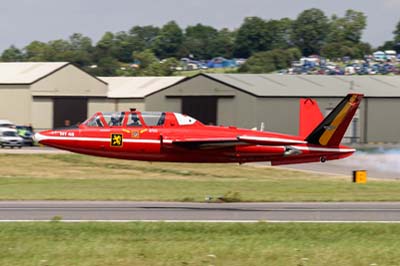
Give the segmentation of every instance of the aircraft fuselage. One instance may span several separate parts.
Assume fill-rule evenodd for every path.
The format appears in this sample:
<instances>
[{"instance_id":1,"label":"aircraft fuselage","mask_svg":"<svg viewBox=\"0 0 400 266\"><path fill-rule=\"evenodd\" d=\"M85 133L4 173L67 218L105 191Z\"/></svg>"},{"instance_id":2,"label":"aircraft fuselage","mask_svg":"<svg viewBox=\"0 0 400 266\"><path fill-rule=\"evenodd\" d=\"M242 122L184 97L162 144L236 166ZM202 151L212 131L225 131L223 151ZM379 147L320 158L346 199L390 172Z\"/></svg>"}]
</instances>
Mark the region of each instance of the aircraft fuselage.
<instances>
[{"instance_id":1,"label":"aircraft fuselage","mask_svg":"<svg viewBox=\"0 0 400 266\"><path fill-rule=\"evenodd\" d=\"M302 140L294 136L229 127L209 126L195 127L191 126L183 127L177 128L168 128L146 127L137 128L117 127L103 128L99 129L83 128L45 131L36 135L36 139L45 145L78 153L99 156L123 159L151 161L180 162L196 162L213 163L234 162L239 163L269 161L276 164L281 161L288 161L292 163L303 162L315 162L343 158L351 155L355 150L346 146L330 147L321 147L300 143ZM247 136L288 141L293 141L293 144L279 145L260 145L237 141L237 136ZM211 135L216 143L209 147L201 142L202 138L210 139ZM182 145L173 141L184 137L195 141ZM223 140L219 144L218 139Z\"/></svg>"}]
</instances>

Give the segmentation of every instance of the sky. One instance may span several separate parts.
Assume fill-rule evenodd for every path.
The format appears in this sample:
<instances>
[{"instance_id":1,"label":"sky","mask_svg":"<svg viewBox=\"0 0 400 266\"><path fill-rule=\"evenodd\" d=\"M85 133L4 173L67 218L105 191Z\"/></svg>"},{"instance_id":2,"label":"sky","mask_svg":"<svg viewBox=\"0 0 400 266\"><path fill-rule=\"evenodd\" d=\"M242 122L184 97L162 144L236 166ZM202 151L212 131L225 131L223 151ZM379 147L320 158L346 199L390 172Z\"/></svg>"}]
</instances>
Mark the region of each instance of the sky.
<instances>
[{"instance_id":1,"label":"sky","mask_svg":"<svg viewBox=\"0 0 400 266\"><path fill-rule=\"evenodd\" d=\"M0 7L0 52L12 45L22 48L34 40L46 42L50 40L61 39L66 39L74 33L82 33L97 42L106 31L116 32L129 30L134 25L152 25L161 26L169 21L174 20L182 27L199 23L220 29L225 27L231 29L239 28L245 17L256 16L266 19L279 19L285 17L295 19L303 10L311 8L319 8L328 16L335 14L342 17L347 9L352 9L363 12L367 17L367 27L363 35L363 40L377 46L388 40L394 39L392 33L400 19L400 0L149 0L145 1L141 0L2 0Z\"/></svg>"}]
</instances>

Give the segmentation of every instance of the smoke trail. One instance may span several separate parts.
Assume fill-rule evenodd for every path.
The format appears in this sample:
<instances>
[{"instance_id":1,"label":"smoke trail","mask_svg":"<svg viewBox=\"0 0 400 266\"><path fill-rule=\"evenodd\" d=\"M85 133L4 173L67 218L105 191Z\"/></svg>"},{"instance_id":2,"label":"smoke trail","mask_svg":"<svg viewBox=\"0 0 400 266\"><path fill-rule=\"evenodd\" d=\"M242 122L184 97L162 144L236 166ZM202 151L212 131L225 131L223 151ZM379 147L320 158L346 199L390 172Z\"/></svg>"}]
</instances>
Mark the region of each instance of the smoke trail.
<instances>
[{"instance_id":1,"label":"smoke trail","mask_svg":"<svg viewBox=\"0 0 400 266\"><path fill-rule=\"evenodd\" d=\"M376 170L381 172L396 173L400 173L400 149L387 149L380 147L374 150L364 151L358 151L351 157L343 161L344 164L349 166L356 167L359 169L372 170Z\"/></svg>"}]
</instances>

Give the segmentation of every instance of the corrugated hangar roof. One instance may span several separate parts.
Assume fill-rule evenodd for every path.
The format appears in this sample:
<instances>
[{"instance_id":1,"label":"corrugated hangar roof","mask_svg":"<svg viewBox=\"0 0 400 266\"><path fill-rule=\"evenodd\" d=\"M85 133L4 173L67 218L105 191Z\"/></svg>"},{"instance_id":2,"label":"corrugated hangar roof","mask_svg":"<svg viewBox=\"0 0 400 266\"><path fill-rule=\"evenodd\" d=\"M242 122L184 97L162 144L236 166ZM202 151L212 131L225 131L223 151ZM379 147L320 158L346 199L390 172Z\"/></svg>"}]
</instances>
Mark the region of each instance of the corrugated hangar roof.
<instances>
[{"instance_id":1,"label":"corrugated hangar roof","mask_svg":"<svg viewBox=\"0 0 400 266\"><path fill-rule=\"evenodd\" d=\"M61 68L69 64L68 62L14 62L12 63L0 63L0 84L31 84Z\"/></svg>"},{"instance_id":2,"label":"corrugated hangar roof","mask_svg":"<svg viewBox=\"0 0 400 266\"><path fill-rule=\"evenodd\" d=\"M109 87L108 92L108 98L143 98L152 93L170 86L184 79L186 77L98 77L102 80L108 83Z\"/></svg>"},{"instance_id":3,"label":"corrugated hangar roof","mask_svg":"<svg viewBox=\"0 0 400 266\"><path fill-rule=\"evenodd\" d=\"M269 74L201 74L218 81L259 97L297 96L302 97L306 96L317 97L340 97L350 92L362 93L367 97L400 97L400 76L380 76L376 75L354 76L335 76L313 75L291 75Z\"/></svg>"}]
</instances>

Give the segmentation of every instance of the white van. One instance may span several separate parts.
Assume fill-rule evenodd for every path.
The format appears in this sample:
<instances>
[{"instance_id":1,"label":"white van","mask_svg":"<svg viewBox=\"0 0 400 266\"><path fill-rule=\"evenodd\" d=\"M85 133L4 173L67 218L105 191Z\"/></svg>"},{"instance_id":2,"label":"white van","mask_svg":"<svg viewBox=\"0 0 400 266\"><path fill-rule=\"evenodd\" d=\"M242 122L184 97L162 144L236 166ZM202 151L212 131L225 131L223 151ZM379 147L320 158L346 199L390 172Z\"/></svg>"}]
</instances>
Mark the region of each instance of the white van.
<instances>
[{"instance_id":1,"label":"white van","mask_svg":"<svg viewBox=\"0 0 400 266\"><path fill-rule=\"evenodd\" d=\"M3 148L7 146L11 148L12 148L16 147L21 148L23 144L23 139L19 136L18 135L17 130L10 128L0 128L0 147Z\"/></svg>"}]
</instances>

